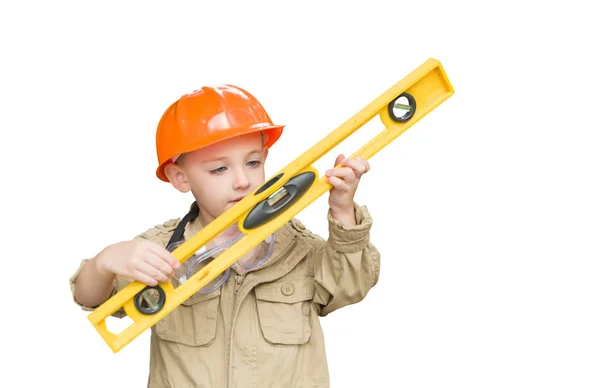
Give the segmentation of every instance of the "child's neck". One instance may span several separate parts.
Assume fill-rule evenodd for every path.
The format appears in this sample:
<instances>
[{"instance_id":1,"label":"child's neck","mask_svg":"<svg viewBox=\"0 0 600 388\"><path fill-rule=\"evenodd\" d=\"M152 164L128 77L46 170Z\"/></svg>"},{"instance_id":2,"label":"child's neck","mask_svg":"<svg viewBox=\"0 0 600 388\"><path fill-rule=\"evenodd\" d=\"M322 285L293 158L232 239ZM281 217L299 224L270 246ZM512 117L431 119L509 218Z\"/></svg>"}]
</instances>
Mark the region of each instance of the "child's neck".
<instances>
[{"instance_id":1,"label":"child's neck","mask_svg":"<svg viewBox=\"0 0 600 388\"><path fill-rule=\"evenodd\" d=\"M209 248L219 245L236 238L241 233L238 228L236 224L234 224L212 240L208 245ZM254 261L260 259L256 257L258 247L254 247L243 255L238 261L246 264L250 264ZM243 274L248 271L237 262L232 266L239 274ZM208 219L201 216L204 214L200 214L199 217L200 221L204 227L215 219Z\"/></svg>"}]
</instances>

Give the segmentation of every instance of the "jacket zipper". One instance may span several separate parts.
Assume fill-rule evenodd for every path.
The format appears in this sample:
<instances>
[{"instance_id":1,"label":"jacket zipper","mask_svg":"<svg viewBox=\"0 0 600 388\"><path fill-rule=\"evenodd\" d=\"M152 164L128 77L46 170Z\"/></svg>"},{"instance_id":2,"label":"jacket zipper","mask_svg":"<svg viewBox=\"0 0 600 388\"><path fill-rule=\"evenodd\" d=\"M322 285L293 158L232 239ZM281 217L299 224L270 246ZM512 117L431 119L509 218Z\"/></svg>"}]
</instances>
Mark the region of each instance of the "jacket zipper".
<instances>
[{"instance_id":1,"label":"jacket zipper","mask_svg":"<svg viewBox=\"0 0 600 388\"><path fill-rule=\"evenodd\" d=\"M235 276L235 282L234 295L238 296L237 295L239 290L245 278L245 273L241 275L235 273L234 278Z\"/></svg>"},{"instance_id":2,"label":"jacket zipper","mask_svg":"<svg viewBox=\"0 0 600 388\"><path fill-rule=\"evenodd\" d=\"M297 244L297 237L294 237L293 239L286 247L276 258L269 262L269 261L258 267L247 271L242 275L238 285L237 277L241 275L235 274L236 278L234 294L234 306L236 305L238 292L240 287L244 280L247 273L261 269L266 268L276 263L288 254ZM229 342L229 366L228 387L231 387L232 381L232 376L231 369L232 371L233 353L233 346L232 346L234 330L237 318L237 313L235 308L233 312L231 331Z\"/></svg>"}]
</instances>

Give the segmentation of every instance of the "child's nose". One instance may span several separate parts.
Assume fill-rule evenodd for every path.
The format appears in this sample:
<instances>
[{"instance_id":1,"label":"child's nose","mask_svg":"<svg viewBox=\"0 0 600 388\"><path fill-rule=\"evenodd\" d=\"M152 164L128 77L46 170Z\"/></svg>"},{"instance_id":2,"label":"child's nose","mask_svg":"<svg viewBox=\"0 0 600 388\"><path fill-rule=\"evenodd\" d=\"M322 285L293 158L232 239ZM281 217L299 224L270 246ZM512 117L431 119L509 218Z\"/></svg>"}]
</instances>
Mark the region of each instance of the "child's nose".
<instances>
[{"instance_id":1,"label":"child's nose","mask_svg":"<svg viewBox=\"0 0 600 388\"><path fill-rule=\"evenodd\" d=\"M234 189L243 189L247 188L250 184L250 180L247 175L244 171L238 171L235 176L234 181Z\"/></svg>"}]
</instances>

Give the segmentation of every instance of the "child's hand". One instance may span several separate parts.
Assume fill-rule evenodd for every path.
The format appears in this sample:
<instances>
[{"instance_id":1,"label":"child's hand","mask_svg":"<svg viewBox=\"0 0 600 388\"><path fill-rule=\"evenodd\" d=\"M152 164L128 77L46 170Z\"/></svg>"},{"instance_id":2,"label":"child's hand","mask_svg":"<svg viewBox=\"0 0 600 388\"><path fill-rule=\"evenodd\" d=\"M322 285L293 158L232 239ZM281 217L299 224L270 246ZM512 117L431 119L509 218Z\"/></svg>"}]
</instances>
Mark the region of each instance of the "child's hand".
<instances>
[{"instance_id":1,"label":"child's hand","mask_svg":"<svg viewBox=\"0 0 600 388\"><path fill-rule=\"evenodd\" d=\"M136 280L150 286L154 286L161 282L167 283L173 275L175 268L179 267L179 262L175 258L168 250L153 242L148 240L134 240L117 243L109 246L102 251L98 256L98 269L102 272L109 273Z\"/></svg>"},{"instance_id":2,"label":"child's hand","mask_svg":"<svg viewBox=\"0 0 600 388\"><path fill-rule=\"evenodd\" d=\"M361 176L370 170L370 166L367 160L359 157L352 159L345 159L344 155L339 154L336 159L335 166L342 164L342 167L334 168L326 171L327 181L334 187L330 190L329 203L332 216L347 225L356 225L354 213L354 196L358 186Z\"/></svg>"}]
</instances>

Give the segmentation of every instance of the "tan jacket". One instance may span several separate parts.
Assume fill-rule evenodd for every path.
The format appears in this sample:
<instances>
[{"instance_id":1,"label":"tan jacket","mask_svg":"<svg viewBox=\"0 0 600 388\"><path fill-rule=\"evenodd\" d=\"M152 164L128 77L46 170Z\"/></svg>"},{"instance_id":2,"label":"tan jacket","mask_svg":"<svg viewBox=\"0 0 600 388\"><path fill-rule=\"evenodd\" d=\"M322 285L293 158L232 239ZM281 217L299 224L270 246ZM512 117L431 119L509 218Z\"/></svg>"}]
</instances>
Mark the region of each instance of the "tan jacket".
<instances>
[{"instance_id":1,"label":"tan jacket","mask_svg":"<svg viewBox=\"0 0 600 388\"><path fill-rule=\"evenodd\" d=\"M361 301L378 280L380 261L379 251L370 243L369 234L373 220L366 207L354 205L358 225L347 228L329 215L329 237L327 241L309 231L295 218L275 232L275 243L271 257L259 267L244 274L231 269L229 279L219 288L208 294L195 294L151 328L150 372L148 388L168 387L177 388L200 387L223 388L254 387L260 388L281 387L289 388L298 387L324 388L330 386L324 340L319 318L347 305ZM166 245L179 219L174 219L150 229L136 237L152 240L162 246ZM187 225L184 237L188 238L202 228L197 220ZM128 283L119 277L115 282L115 293ZM78 270L71 278L72 291L77 278ZM80 306L86 310L91 307Z\"/></svg>"}]
</instances>

